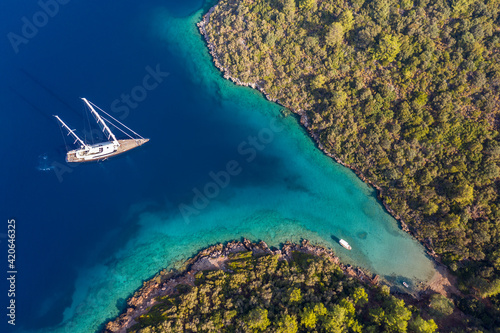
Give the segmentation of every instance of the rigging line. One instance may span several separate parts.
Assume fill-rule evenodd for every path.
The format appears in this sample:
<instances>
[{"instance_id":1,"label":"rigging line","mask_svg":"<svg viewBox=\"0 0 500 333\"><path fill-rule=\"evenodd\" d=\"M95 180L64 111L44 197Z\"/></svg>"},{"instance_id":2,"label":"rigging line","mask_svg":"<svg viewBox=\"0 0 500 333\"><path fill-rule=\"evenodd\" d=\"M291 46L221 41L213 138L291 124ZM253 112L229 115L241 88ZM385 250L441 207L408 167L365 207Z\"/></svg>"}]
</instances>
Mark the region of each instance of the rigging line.
<instances>
[{"instance_id":1,"label":"rigging line","mask_svg":"<svg viewBox=\"0 0 500 333\"><path fill-rule=\"evenodd\" d=\"M98 109L115 121L133 133L138 136L142 139L145 139L142 136L135 132L119 121L113 117L103 110L93 103L89 101L90 103L91 104Z\"/></svg>"},{"instance_id":2,"label":"rigging line","mask_svg":"<svg viewBox=\"0 0 500 333\"><path fill-rule=\"evenodd\" d=\"M132 139L137 139L133 137L128 133L126 132L121 128L119 127L115 124L103 116L100 116L102 120L107 122L107 123L111 125L115 128L119 130L119 131L123 133L127 136Z\"/></svg>"},{"instance_id":3,"label":"rigging line","mask_svg":"<svg viewBox=\"0 0 500 333\"><path fill-rule=\"evenodd\" d=\"M107 119L103 117L101 117L102 119L108 123L113 126L120 131L126 135L130 138L135 140L137 139L131 136L131 135L127 133L123 130L117 126Z\"/></svg>"},{"instance_id":4,"label":"rigging line","mask_svg":"<svg viewBox=\"0 0 500 333\"><path fill-rule=\"evenodd\" d=\"M59 123L58 125L60 128L61 133L63 137L63 140L65 144L66 151L69 151L68 146L66 142L65 136L63 132L62 127Z\"/></svg>"},{"instance_id":5,"label":"rigging line","mask_svg":"<svg viewBox=\"0 0 500 333\"><path fill-rule=\"evenodd\" d=\"M91 124L89 115L89 111L87 107L85 107L85 112L89 128L92 144L95 144L94 135Z\"/></svg>"},{"instance_id":6,"label":"rigging line","mask_svg":"<svg viewBox=\"0 0 500 333\"><path fill-rule=\"evenodd\" d=\"M119 129L120 130L124 133L125 133L129 136L131 135L129 134L128 134L125 132L123 131L125 130L121 128L116 124L114 123L110 120L105 117L106 116L100 115L101 119L102 119L115 128ZM121 125L125 126L122 124L121 124Z\"/></svg>"},{"instance_id":7,"label":"rigging line","mask_svg":"<svg viewBox=\"0 0 500 333\"><path fill-rule=\"evenodd\" d=\"M84 141L87 142L87 131L84 125L84 127L83 133L84 137ZM89 125L89 129L91 132L91 129ZM92 144L94 143L92 139ZM84 124L85 125L85 120L84 123ZM87 113L86 111L85 113Z\"/></svg>"},{"instance_id":8,"label":"rigging line","mask_svg":"<svg viewBox=\"0 0 500 333\"><path fill-rule=\"evenodd\" d=\"M93 118L96 122L96 123L101 131L103 132L105 140L110 138L110 134L108 133L106 133L105 128L101 122L100 122L98 117L92 112L89 105L87 105L85 106L86 112L90 112L92 114Z\"/></svg>"}]
</instances>

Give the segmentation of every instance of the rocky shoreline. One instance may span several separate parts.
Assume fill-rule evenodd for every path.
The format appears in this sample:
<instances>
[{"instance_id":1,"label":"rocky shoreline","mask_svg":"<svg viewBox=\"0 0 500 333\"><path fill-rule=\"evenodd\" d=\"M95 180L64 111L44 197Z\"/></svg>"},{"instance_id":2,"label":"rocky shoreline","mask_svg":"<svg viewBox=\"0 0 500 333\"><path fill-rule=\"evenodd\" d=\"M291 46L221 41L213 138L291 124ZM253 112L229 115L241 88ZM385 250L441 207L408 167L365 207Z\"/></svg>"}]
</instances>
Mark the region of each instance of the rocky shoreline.
<instances>
[{"instance_id":1,"label":"rocky shoreline","mask_svg":"<svg viewBox=\"0 0 500 333\"><path fill-rule=\"evenodd\" d=\"M216 52L215 45L209 41L208 34L206 30L206 26L209 22L210 16L214 11L216 6L213 6L203 17L202 21L200 21L197 25L206 42L209 49L209 52L212 57L214 64L222 73L224 78L231 81L236 84L242 86L250 87L259 91L270 101L274 102L284 107L287 107L281 103L276 99L271 97L257 81L256 83L250 82L244 82L237 78L231 75L230 70L222 65ZM301 115L301 111L291 110L295 113Z\"/></svg>"},{"instance_id":2,"label":"rocky shoreline","mask_svg":"<svg viewBox=\"0 0 500 333\"><path fill-rule=\"evenodd\" d=\"M325 257L340 267L344 273L366 283L377 284L379 280L378 274L374 276L356 267L342 264L333 251L323 247L311 245L308 240L303 240L301 244L286 243L279 249L269 248L265 242L253 243L244 238L241 242L233 241L226 244L219 244L206 248L184 264L184 268L179 271L172 271L162 270L151 279L143 283L142 287L127 301L127 308L120 316L106 324L103 333L124 333L131 327L137 323L135 319L144 314L157 303L156 297L171 295L176 292L176 287L181 284L194 285L196 273L206 270L222 270L230 272L226 265L231 254L239 252L252 251L253 256L268 255L279 255L279 260L291 261L293 252L298 252Z\"/></svg>"},{"instance_id":3,"label":"rocky shoreline","mask_svg":"<svg viewBox=\"0 0 500 333\"><path fill-rule=\"evenodd\" d=\"M197 25L207 44L215 66L222 72L224 78L230 80L237 85L250 87L259 91L270 101L278 104L290 110L300 117L300 122L307 131L309 135L313 138L316 145L323 153L333 159L338 163L350 169L364 182L376 189L377 195L387 212L397 220L400 225L402 230L417 238L426 248L428 255L432 257L440 263L438 256L426 241L418 238L414 232L412 232L401 216L392 209L383 198L384 193L382 188L370 180L356 167L344 162L337 156L328 151L324 146L319 139L319 134L311 130L309 119L305 110L296 110L285 105L275 98L272 98L258 82L243 82L238 78L232 76L228 68L224 67L221 63L219 56L216 52L216 47L209 39L206 27L210 20L210 16L215 11L216 4L204 15L202 19Z\"/></svg>"}]
</instances>

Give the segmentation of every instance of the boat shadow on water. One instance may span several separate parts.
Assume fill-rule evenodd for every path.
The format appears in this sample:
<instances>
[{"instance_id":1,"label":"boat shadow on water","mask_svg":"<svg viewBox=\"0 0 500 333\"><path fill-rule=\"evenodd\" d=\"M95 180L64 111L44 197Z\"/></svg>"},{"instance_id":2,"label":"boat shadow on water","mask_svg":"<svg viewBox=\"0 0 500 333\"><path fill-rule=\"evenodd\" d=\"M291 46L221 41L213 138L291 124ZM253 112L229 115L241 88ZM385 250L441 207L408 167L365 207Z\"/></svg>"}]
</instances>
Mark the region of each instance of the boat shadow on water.
<instances>
[{"instance_id":1,"label":"boat shadow on water","mask_svg":"<svg viewBox=\"0 0 500 333\"><path fill-rule=\"evenodd\" d=\"M332 238L334 242L339 243L340 242L340 238L336 237L338 236L332 235L331 234L331 238Z\"/></svg>"}]
</instances>

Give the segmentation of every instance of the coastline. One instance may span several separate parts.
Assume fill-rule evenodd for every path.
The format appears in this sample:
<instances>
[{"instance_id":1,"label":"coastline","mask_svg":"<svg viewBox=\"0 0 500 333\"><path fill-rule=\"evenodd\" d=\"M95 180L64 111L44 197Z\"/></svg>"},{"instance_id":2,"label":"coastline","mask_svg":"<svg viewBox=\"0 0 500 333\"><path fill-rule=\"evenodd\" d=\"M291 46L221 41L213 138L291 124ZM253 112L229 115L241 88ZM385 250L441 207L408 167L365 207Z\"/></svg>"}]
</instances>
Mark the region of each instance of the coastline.
<instances>
[{"instance_id":1,"label":"coastline","mask_svg":"<svg viewBox=\"0 0 500 333\"><path fill-rule=\"evenodd\" d=\"M352 170L363 182L368 184L376 190L378 198L387 212L397 220L402 230L418 240L426 249L426 253L436 261L439 265L444 266L439 257L431 247L429 243L423 239L418 238L415 232L412 231L399 214L395 212L383 198L384 192L382 188L370 180L356 167L344 162L337 156L328 151L323 145L319 139L319 135L310 129L308 116L304 110L297 110L283 104L277 99L271 97L258 82L243 82L238 78L231 75L230 71L221 64L219 57L215 50L216 48L214 44L210 42L205 26L209 23L211 14L214 12L215 8L218 4L210 8L208 12L204 14L201 21L197 23L198 28L206 43L214 64L222 73L224 78L231 81L237 85L241 86L250 87L257 90L263 94L268 100L286 108L300 117L300 122L309 135L313 139L316 146L319 149L326 155L333 159L339 164Z\"/></svg>"},{"instance_id":2,"label":"coastline","mask_svg":"<svg viewBox=\"0 0 500 333\"><path fill-rule=\"evenodd\" d=\"M328 151L321 142L317 133L310 129L310 122L305 110L297 110L283 104L277 99L271 97L259 83L243 82L238 78L231 75L230 71L221 64L214 44L210 42L206 28L212 14L218 4L215 4L202 16L202 20L196 24L205 41L215 67L221 71L224 78L229 80L237 85L249 87L257 90L263 94L268 100L286 108L296 115L300 117L300 123L304 128L315 143L316 147L339 164L353 171L364 183L368 184L374 188L380 201L385 209L398 223L403 231L409 234L421 244L424 246L426 254L433 260L436 269L436 273L426 284L421 293L426 289L429 289L446 296L457 295L462 295L456 286L457 284L457 277L451 274L447 266L442 261L440 256L431 248L431 244L427 240L419 238L398 213L394 211L384 199L384 192L382 188L370 180L356 167L346 163L337 156Z\"/></svg>"},{"instance_id":3,"label":"coastline","mask_svg":"<svg viewBox=\"0 0 500 333\"><path fill-rule=\"evenodd\" d=\"M308 240L303 240L301 244L286 243L279 249L269 248L264 241L253 243L246 239L241 241L232 241L211 246L202 250L192 258L187 260L179 271L168 271L164 269L143 284L127 301L127 308L115 319L106 323L102 333L124 333L131 327L137 323L135 319L145 313L158 302L156 298L175 294L177 285L186 284L194 286L195 276L198 272L206 270L218 270L229 271L226 265L231 254L240 252L251 251L253 256L268 255L279 255L278 260L292 260L293 251L318 256L323 256L335 264L347 275L369 284L377 285L380 277L364 271L358 267L342 264L333 251L324 247L310 244Z\"/></svg>"}]
</instances>

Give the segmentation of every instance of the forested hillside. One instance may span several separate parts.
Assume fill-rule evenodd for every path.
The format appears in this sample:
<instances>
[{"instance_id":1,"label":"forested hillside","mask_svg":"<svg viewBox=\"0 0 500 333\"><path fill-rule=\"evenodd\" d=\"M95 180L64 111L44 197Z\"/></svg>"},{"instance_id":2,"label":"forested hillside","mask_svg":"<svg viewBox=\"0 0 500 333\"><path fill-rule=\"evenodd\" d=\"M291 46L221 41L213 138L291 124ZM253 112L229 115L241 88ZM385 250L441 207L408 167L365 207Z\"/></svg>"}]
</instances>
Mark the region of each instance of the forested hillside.
<instances>
[{"instance_id":1,"label":"forested hillside","mask_svg":"<svg viewBox=\"0 0 500 333\"><path fill-rule=\"evenodd\" d=\"M220 270L199 272L196 276L195 286L182 285L177 287L179 293L163 297L150 311L139 318L139 323L132 327L129 332L145 333L164 332L279 332L284 333L307 332L410 332L432 333L438 328L434 320L421 317L429 317L429 313L423 312L414 307L407 307L404 301L390 295L387 287L381 288L360 283L355 279L344 274L339 267L326 258L295 252L291 261L278 260L279 255L252 256L252 252L240 252L232 255L228 265L229 271ZM454 309L442 301L444 297L432 299L430 311L434 315L439 316L449 314Z\"/></svg>"},{"instance_id":2,"label":"forested hillside","mask_svg":"<svg viewBox=\"0 0 500 333\"><path fill-rule=\"evenodd\" d=\"M256 83L281 104L308 117L307 127L325 149L383 189L382 200L409 226L412 233L437 253L460 278L460 287L463 292L478 297L494 296L500 292L500 224L499 177L500 145L498 133L500 102L500 0L401 0L323 0L222 0L215 8L206 27L208 39L226 73L247 83ZM498 296L490 298L498 306Z\"/></svg>"}]
</instances>

